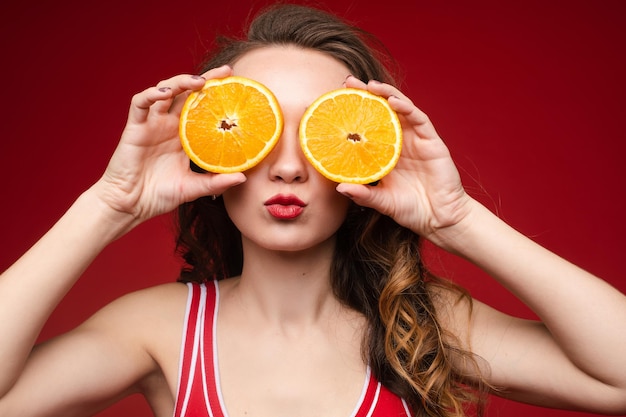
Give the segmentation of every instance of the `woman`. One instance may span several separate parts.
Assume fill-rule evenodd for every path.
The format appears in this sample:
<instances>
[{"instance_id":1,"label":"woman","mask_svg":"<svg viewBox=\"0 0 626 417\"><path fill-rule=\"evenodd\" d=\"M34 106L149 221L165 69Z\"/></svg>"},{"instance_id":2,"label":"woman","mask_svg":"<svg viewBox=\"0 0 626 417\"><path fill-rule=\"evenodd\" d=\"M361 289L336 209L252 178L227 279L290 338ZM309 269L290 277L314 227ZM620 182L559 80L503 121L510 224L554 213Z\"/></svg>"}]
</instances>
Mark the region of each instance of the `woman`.
<instances>
[{"instance_id":1,"label":"woman","mask_svg":"<svg viewBox=\"0 0 626 417\"><path fill-rule=\"evenodd\" d=\"M184 415L212 415L320 415L461 415L469 400L479 404L484 386L510 398L545 406L570 408L610 414L626 413L626 361L618 350L626 340L606 323L626 321L626 298L615 289L521 236L465 193L450 155L426 116L403 94L354 30L325 14L307 8L275 7L254 21L246 42L228 44L208 61L204 78L180 74L134 96L126 129L103 177L81 196L56 225L0 278L0 367L0 415L88 415L131 393L142 391L157 416ZM259 80L276 94L286 122L279 144L260 165L244 173L221 175L193 173L177 139L178 116L186 95L202 86L205 78L219 78L233 74ZM322 93L344 86L363 88L386 98L402 119L405 146L398 166L375 187L330 183L306 163L297 142L298 125L305 108ZM180 207L179 249L187 263L180 280L194 284L173 283L132 293L107 306L75 330L31 350L42 324L81 273L106 245L145 220ZM428 274L419 260L419 236L480 266L532 308L542 320L541 324L509 317L465 296L463 291ZM305 206L301 215L292 220L275 219L265 206L286 200ZM578 308L591 297L603 309L591 310ZM39 400L28 401L34 391Z\"/></svg>"}]
</instances>

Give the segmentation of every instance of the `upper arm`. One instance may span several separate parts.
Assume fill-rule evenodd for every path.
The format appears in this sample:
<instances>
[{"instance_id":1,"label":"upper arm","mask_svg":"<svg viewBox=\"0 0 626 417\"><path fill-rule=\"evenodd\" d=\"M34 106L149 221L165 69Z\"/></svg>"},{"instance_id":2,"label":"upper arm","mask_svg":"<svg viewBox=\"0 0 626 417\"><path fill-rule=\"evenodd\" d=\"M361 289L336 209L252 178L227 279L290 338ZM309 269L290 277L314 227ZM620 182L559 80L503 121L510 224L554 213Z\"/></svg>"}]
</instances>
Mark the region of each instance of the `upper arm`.
<instances>
[{"instance_id":1,"label":"upper arm","mask_svg":"<svg viewBox=\"0 0 626 417\"><path fill-rule=\"evenodd\" d=\"M26 415L30 416L61 415L67 416L88 415L137 390L140 382L149 375L157 370L158 366L149 350L148 320L150 308L145 308L150 297L140 292L123 297L107 306L74 330L35 347L29 358L23 371L15 385L0 402L1 415Z\"/></svg>"},{"instance_id":2,"label":"upper arm","mask_svg":"<svg viewBox=\"0 0 626 417\"><path fill-rule=\"evenodd\" d=\"M479 301L458 300L450 294L441 298L446 303L439 306L443 324L456 335L463 348L473 353L476 357L483 379L494 388L493 393L507 398L540 406L592 411L599 413L612 413L624 404L624 393L590 376L574 365L556 342L546 327L541 322L513 317L498 311Z\"/></svg>"}]
</instances>

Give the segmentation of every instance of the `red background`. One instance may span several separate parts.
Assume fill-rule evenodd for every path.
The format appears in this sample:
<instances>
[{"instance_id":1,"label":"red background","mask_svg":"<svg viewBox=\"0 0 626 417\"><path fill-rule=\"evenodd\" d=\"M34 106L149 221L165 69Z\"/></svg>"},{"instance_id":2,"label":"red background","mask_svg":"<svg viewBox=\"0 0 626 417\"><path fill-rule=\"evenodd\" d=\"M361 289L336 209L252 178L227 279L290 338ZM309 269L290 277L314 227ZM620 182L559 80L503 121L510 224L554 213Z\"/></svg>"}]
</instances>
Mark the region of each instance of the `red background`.
<instances>
[{"instance_id":1,"label":"red background","mask_svg":"<svg viewBox=\"0 0 626 417\"><path fill-rule=\"evenodd\" d=\"M626 3L619 0L492 2L439 2L387 0L372 4L354 0L327 0L324 6L349 18L381 38L405 69L404 89L430 116L448 144L463 176L467 190L515 227L554 251L626 290L622 261L626 180L623 155L626 150ZM0 227L3 235L0 268L6 268L45 232L77 196L100 176L123 128L131 95L174 73L192 72L213 35L237 29L251 10L256 10L267 1L185 1L27 2L4 0L0 8L2 57L1 74L3 99L0 177L3 185ZM165 216L143 225L105 250L54 314L42 334L43 339L73 327L111 299L134 289L176 279L178 261L173 254L170 218ZM476 296L510 313L532 317L528 310L472 266L437 252L432 259L436 270L466 285ZM572 416L581 414L542 409L494 399L488 416ZM135 396L99 416L150 415L147 406ZM593 299L579 308L595 309Z\"/></svg>"}]
</instances>

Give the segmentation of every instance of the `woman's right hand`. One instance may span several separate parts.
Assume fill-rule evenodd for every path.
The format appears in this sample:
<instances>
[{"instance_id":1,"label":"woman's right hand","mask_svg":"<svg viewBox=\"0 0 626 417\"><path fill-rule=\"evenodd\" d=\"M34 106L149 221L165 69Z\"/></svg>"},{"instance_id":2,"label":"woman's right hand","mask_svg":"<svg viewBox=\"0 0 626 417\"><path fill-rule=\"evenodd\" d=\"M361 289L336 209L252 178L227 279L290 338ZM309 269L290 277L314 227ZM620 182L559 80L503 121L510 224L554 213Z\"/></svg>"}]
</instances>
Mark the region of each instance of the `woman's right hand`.
<instances>
[{"instance_id":1,"label":"woman's right hand","mask_svg":"<svg viewBox=\"0 0 626 417\"><path fill-rule=\"evenodd\" d=\"M192 90L198 90L204 85L205 79L225 77L231 75L232 69L226 65L209 71L201 77L189 75L179 75L160 82L157 86L149 88L133 97L126 126L116 149L103 176L93 188L100 200L117 214L127 217L130 228L152 217L171 211L181 204L203 196L223 193L225 190L246 180L243 173L228 174L196 173L191 171L189 161L181 146L178 131L180 113L185 100Z\"/></svg>"},{"instance_id":2,"label":"woman's right hand","mask_svg":"<svg viewBox=\"0 0 626 417\"><path fill-rule=\"evenodd\" d=\"M103 320L104 325L87 331L79 330L33 350L40 331L50 314L98 254L113 240L123 235L140 222L172 210L182 203L207 195L222 193L229 187L245 181L244 174L202 174L191 171L188 157L182 149L178 133L179 119L183 104L191 91L203 88L205 78L181 74L133 96L127 123L117 147L102 177L88 190L82 194L52 228L28 251L0 276L0 386L0 415L16 415L14 409L24 410L23 405L34 387L47 386L53 383L69 389L63 391L70 397L51 395L34 405L39 410L59 410L64 407L92 406L128 390L129 381L137 382L152 371L155 362L146 351L135 348L144 344L130 341L136 336L136 327L123 335L124 319L119 326L111 325L118 313ZM226 66L205 73L206 79L229 76L233 70ZM106 370L115 375L104 382L100 377ZM68 373L63 371L67 366L83 371ZM107 347L107 341L115 340L114 348ZM14 321L19 316L19 325ZM128 336L125 342L119 341Z\"/></svg>"}]
</instances>

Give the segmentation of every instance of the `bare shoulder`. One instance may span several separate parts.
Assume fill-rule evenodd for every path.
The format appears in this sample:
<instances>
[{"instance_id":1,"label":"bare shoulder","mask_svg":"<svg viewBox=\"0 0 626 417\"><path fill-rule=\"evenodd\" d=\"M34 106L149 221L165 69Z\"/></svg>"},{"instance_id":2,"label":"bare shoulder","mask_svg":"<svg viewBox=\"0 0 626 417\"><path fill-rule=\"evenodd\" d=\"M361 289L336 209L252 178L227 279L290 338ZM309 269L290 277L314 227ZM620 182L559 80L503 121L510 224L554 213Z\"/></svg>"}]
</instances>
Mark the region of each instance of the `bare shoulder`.
<instances>
[{"instance_id":1,"label":"bare shoulder","mask_svg":"<svg viewBox=\"0 0 626 417\"><path fill-rule=\"evenodd\" d=\"M177 386L179 358L189 289L184 283L170 283L142 289L123 296L109 304L81 326L87 329L93 326L95 331L116 338L118 343L126 344L123 350L127 352L138 352L137 357L145 357L149 362L147 370L136 382L136 388L141 391L154 409L167 410L172 407L173 396Z\"/></svg>"},{"instance_id":2,"label":"bare shoulder","mask_svg":"<svg viewBox=\"0 0 626 417\"><path fill-rule=\"evenodd\" d=\"M181 283L170 283L147 288L133 292L123 296L106 306L83 324L85 328L93 327L106 332L123 337L123 339L132 341L135 346L145 351L163 367L177 359L179 350L188 294L188 289L186 285ZM170 359L170 355L176 356Z\"/></svg>"},{"instance_id":3,"label":"bare shoulder","mask_svg":"<svg viewBox=\"0 0 626 417\"><path fill-rule=\"evenodd\" d=\"M441 326L461 339L467 341L468 330L475 307L476 301L464 289L446 281L438 281L429 285L428 289L435 309L437 318Z\"/></svg>"},{"instance_id":4,"label":"bare shoulder","mask_svg":"<svg viewBox=\"0 0 626 417\"><path fill-rule=\"evenodd\" d=\"M511 374L516 374L518 379L526 372L518 365L526 361L523 357L528 357L528 350L546 344L546 331L542 323L536 321L510 316L480 301L452 288L437 287L433 291L433 297L438 319L441 325L460 348L471 354L475 362L468 368L467 363L460 361L456 363L464 372L471 372L473 367L477 365L481 376L491 385L500 387L513 385Z\"/></svg>"},{"instance_id":5,"label":"bare shoulder","mask_svg":"<svg viewBox=\"0 0 626 417\"><path fill-rule=\"evenodd\" d=\"M100 323L101 317L106 317L106 321L119 328L132 327L139 324L143 329L156 321L169 318L175 318L170 315L183 315L188 291L186 285L179 283L169 283L143 289L125 295L115 300L103 308L84 324Z\"/></svg>"},{"instance_id":6,"label":"bare shoulder","mask_svg":"<svg viewBox=\"0 0 626 417\"><path fill-rule=\"evenodd\" d=\"M488 357L485 347L490 342L486 340L483 333L493 331L495 327L503 327L506 320L506 316L473 298L465 289L444 282L433 285L429 288L437 319L442 330L441 334L449 345L461 349L451 356L454 366L464 375L474 375L481 380L491 372L489 362L484 358Z\"/></svg>"},{"instance_id":7,"label":"bare shoulder","mask_svg":"<svg viewBox=\"0 0 626 417\"><path fill-rule=\"evenodd\" d=\"M513 326L521 326L531 322L516 318L503 313L484 303L474 298L462 288L443 284L445 285L434 285L430 290L437 316L442 327L455 336L460 343L462 348L479 355L485 352L487 347L492 343L494 338L498 338Z\"/></svg>"},{"instance_id":8,"label":"bare shoulder","mask_svg":"<svg viewBox=\"0 0 626 417\"><path fill-rule=\"evenodd\" d=\"M168 284L134 292L117 299L100 310L77 328L38 345L31 353L19 378L13 387L0 401L0 414L5 415L91 415L117 399L134 392L144 392L149 400L156 397L155 393L160 393L166 404L154 404L160 411L159 415L166 415L173 407L173 394L176 390L177 376L177 366L187 298L187 287L182 284ZM37 401L30 401L33 392L37 392Z\"/></svg>"}]
</instances>

